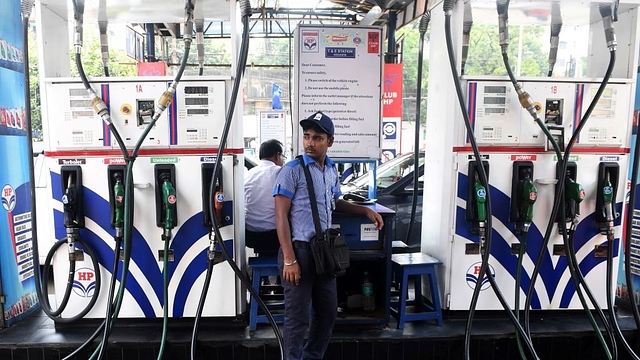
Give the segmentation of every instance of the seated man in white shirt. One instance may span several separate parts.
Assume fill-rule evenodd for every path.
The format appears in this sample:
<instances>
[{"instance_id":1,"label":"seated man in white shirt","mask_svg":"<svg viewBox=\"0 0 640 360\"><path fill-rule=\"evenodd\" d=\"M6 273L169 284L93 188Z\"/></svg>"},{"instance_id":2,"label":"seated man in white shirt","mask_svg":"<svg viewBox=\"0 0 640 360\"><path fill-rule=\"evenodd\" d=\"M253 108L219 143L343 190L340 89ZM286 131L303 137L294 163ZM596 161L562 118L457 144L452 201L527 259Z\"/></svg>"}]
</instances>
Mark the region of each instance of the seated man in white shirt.
<instances>
[{"instance_id":1,"label":"seated man in white shirt","mask_svg":"<svg viewBox=\"0 0 640 360\"><path fill-rule=\"evenodd\" d=\"M260 163L246 173L244 182L245 202L245 245L253 249L257 254L277 254L279 246L275 222L275 204L273 192L275 177L286 159L283 153L283 147L280 141L273 139L261 144L259 151Z\"/></svg>"}]
</instances>

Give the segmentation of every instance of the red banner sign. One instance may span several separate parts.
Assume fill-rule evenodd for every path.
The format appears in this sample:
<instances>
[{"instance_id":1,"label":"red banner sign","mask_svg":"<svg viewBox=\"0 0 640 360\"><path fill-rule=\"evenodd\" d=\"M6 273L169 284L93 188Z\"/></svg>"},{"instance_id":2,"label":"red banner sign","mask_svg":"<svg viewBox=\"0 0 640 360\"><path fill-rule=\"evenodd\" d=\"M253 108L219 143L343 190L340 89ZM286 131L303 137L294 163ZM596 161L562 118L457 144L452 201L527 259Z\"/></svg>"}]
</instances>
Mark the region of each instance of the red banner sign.
<instances>
[{"instance_id":1,"label":"red banner sign","mask_svg":"<svg viewBox=\"0 0 640 360\"><path fill-rule=\"evenodd\" d=\"M403 72L403 64L387 63L389 64L384 64L384 76L383 99L383 117L402 117L402 94Z\"/></svg>"}]
</instances>

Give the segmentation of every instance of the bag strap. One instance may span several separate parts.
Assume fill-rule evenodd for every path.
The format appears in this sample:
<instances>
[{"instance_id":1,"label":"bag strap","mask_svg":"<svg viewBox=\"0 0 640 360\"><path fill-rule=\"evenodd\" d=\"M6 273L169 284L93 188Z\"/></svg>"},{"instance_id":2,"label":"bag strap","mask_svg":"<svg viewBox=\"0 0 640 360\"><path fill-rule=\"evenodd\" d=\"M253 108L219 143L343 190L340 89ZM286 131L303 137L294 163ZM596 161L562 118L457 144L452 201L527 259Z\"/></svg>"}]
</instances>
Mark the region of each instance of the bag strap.
<instances>
[{"instance_id":1,"label":"bag strap","mask_svg":"<svg viewBox=\"0 0 640 360\"><path fill-rule=\"evenodd\" d=\"M323 232L320 224L320 220L318 211L318 207L315 194L313 183L309 168L305 166L304 161L302 155L296 157L299 161L304 171L307 184L308 191L310 199L312 214L316 231L316 235L321 235Z\"/></svg>"}]
</instances>

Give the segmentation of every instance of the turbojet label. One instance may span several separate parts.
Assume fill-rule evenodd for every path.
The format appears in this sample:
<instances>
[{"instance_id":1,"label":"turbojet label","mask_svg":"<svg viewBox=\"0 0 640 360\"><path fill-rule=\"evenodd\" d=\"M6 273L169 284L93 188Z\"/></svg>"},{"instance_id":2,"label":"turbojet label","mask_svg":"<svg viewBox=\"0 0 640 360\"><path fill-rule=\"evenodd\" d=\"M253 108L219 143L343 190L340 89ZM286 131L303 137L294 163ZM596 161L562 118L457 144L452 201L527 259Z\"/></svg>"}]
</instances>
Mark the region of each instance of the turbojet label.
<instances>
[{"instance_id":1,"label":"turbojet label","mask_svg":"<svg viewBox=\"0 0 640 360\"><path fill-rule=\"evenodd\" d=\"M59 165L82 165L86 164L86 159L59 159L58 161Z\"/></svg>"}]
</instances>

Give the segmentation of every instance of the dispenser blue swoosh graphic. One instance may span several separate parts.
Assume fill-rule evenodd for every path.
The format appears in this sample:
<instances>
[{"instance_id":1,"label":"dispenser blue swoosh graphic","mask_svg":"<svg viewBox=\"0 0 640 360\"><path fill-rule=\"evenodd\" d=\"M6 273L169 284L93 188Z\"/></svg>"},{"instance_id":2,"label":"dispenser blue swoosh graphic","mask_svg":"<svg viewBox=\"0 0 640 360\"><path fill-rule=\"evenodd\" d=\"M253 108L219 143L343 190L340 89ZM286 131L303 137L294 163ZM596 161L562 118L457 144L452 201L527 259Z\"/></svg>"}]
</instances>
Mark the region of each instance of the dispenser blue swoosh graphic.
<instances>
[{"instance_id":1,"label":"dispenser blue swoosh graphic","mask_svg":"<svg viewBox=\"0 0 640 360\"><path fill-rule=\"evenodd\" d=\"M559 258L554 267L551 256L544 248L543 260L540 269L538 281L542 281L547 291L547 295L550 301L558 290L562 276L568 268L567 259L563 256ZM511 248L509 242L501 235L493 229L491 254L515 279L517 267L517 258L511 254ZM577 226L574 238L575 251L580 250L594 235L598 234L599 230L594 221L594 214L588 214ZM542 243L543 235L534 223L529 230L526 247L526 254L534 263L538 258ZM471 233L471 228L465 220L465 209L460 206L456 206L456 234L473 242L479 242L478 235ZM509 220L509 206L493 206L493 217L498 220L516 237L514 226ZM585 276L597 266L607 260L603 258L597 258L592 255L595 249L591 249L579 264L580 269ZM560 307L568 307L575 292L574 284L570 279L563 290ZM510 198L500 190L490 185L492 204L510 204ZM458 182L457 197L466 201L468 180L467 175L458 172ZM521 289L526 292L530 283L530 278L526 271L522 273ZM540 295L536 291L532 300L532 308L541 309ZM619 245L619 239L615 239L614 246L614 255ZM621 211L622 203L616 204L617 213ZM615 222L616 226L620 225L620 216Z\"/></svg>"},{"instance_id":2,"label":"dispenser blue swoosh graphic","mask_svg":"<svg viewBox=\"0 0 640 360\"><path fill-rule=\"evenodd\" d=\"M184 313L185 303L194 281L207 269L206 258L206 247L193 259L183 258L189 248L208 233L209 229L202 224L202 211L191 216L178 230L175 235L170 248L174 250L174 257L177 261L169 263L168 267L170 280L181 260L190 262L178 285L176 292L170 300L174 310L173 317L180 317ZM130 273L127 279L126 289L136 301L147 318L156 317L149 297L154 295L163 307L163 277L156 258L148 243L139 231L134 228L132 236L132 248L131 259L140 269L154 290L153 294L146 293L134 275ZM85 187L83 191L85 204L91 204L85 208L85 217L91 219L106 232L113 236L115 231L110 226L108 201L89 189ZM112 272L113 256L113 239L104 239L86 228L80 230L80 236L92 246L97 254L98 261L107 271ZM51 179L52 198L57 199L62 199L61 175L50 171ZM55 236L59 239L67 236L63 223L63 212L54 209ZM226 240L223 242L233 257L233 240ZM122 267L120 266L117 275L120 279L122 272ZM157 236L160 237L160 229Z\"/></svg>"}]
</instances>

